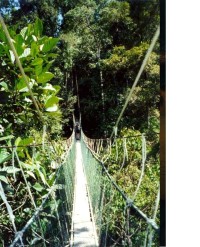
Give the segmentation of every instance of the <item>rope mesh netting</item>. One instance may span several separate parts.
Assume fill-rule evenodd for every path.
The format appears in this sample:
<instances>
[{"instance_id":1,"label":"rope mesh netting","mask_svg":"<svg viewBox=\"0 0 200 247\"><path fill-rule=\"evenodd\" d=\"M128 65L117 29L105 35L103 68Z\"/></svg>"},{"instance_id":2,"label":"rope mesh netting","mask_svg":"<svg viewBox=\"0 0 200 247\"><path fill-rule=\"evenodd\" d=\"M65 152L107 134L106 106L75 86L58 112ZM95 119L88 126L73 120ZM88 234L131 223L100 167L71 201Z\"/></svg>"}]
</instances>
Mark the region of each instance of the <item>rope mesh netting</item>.
<instances>
[{"instance_id":1,"label":"rope mesh netting","mask_svg":"<svg viewBox=\"0 0 200 247\"><path fill-rule=\"evenodd\" d=\"M109 174L103 163L98 159L96 155L87 144L86 138L81 138L84 168L86 174L90 200L92 205L93 213L99 238L99 247L114 246L159 246L159 230L155 220L147 217L126 195L119 187Z\"/></svg>"},{"instance_id":2,"label":"rope mesh netting","mask_svg":"<svg viewBox=\"0 0 200 247\"><path fill-rule=\"evenodd\" d=\"M4 212L6 211L5 206L6 204L7 208L7 214L12 217L7 217L11 222L12 218L15 226L14 229L15 236L13 236L13 241L8 240L4 239L3 246L6 247L10 246L11 247L32 246L39 247L61 247L68 246L70 240L71 222L74 192L74 180L75 170L74 166L75 154L75 145L74 138L72 138L71 143L67 148L63 158L61 165L57 164L57 170L53 184L48 190L48 193L43 196L42 202L40 205L36 205L34 212L31 218L25 223L24 223L23 227L19 227L17 222L19 218L15 217L16 210L13 205L9 206L9 200L5 194L2 186L0 187L1 197L4 203ZM48 145L44 147L47 153L53 151L49 149ZM67 143L62 144L67 146ZM29 181L26 182L30 185ZM27 200L31 200L28 197Z\"/></svg>"}]
</instances>

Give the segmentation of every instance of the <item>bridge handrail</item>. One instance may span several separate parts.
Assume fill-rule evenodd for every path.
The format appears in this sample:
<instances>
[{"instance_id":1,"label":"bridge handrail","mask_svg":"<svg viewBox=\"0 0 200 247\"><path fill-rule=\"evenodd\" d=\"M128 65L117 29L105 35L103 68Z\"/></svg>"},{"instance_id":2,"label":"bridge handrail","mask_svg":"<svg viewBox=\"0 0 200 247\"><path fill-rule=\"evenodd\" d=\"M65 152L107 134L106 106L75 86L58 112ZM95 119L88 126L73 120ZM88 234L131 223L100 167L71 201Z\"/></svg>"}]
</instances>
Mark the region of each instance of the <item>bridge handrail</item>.
<instances>
[{"instance_id":1,"label":"bridge handrail","mask_svg":"<svg viewBox=\"0 0 200 247\"><path fill-rule=\"evenodd\" d=\"M150 225L157 231L159 231L159 227L158 226L154 220L150 218L139 209L134 203L125 193L117 184L113 179L111 175L109 173L106 167L105 168L105 163L104 163L99 159L94 151L89 147L87 142L86 142L84 138L83 139L83 140L85 144L90 151L94 157L99 163L102 167L105 173L111 182L114 186L120 193L125 201L126 201L127 207L131 207L138 212L141 217L146 220L146 222ZM87 138L83 132L82 130L82 136Z\"/></svg>"}]
</instances>

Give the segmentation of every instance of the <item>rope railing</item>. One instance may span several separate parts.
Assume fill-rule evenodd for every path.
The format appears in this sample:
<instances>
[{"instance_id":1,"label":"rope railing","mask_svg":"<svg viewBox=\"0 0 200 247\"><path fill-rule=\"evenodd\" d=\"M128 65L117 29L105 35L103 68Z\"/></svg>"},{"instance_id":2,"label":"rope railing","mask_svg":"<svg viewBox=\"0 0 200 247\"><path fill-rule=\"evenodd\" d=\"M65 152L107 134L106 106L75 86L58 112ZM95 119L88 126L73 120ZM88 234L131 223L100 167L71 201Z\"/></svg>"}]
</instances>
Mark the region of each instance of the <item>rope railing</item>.
<instances>
[{"instance_id":1,"label":"rope railing","mask_svg":"<svg viewBox=\"0 0 200 247\"><path fill-rule=\"evenodd\" d=\"M159 227L156 222L156 218L159 205L159 199L157 195L155 206L153 218L147 216L142 210L136 206L134 200L128 197L124 191L120 187L109 173L103 162L99 158L91 147L95 147L90 143L93 141L88 142L87 138L82 132L82 142L83 162L85 166L86 175L88 183L89 191L92 203L93 211L99 236L99 246L159 246ZM144 165L146 154L144 150L145 144L143 140L143 165Z\"/></svg>"},{"instance_id":2,"label":"rope railing","mask_svg":"<svg viewBox=\"0 0 200 247\"><path fill-rule=\"evenodd\" d=\"M11 244L11 237L13 233L5 238L4 241L5 246L16 247L21 246L37 246L35 244L40 244L38 246L42 246L63 247L69 244L73 200L74 182L74 173L75 175L74 167L75 151L74 132L71 137L65 142L65 147L63 149L64 154L58 160L62 159L62 163L58 163L54 169L55 170L56 168L55 179L50 188L46 187L47 194L43 196L40 206L38 208L38 202L35 201L35 192L33 195L33 190L31 184L30 177L27 178L27 170L20 158L15 148L12 149L12 167L18 171L21 170L28 192L28 197L32 198L29 203L26 198L26 205L31 204L35 207L31 209L33 213L32 217L27 222L24 227L18 226L16 220L17 214L19 214L23 205L20 205L17 209L14 202L8 203L9 199L6 197L2 185L0 188L0 196L3 200L3 203L7 206L0 209L5 211L6 209L11 217L10 219L14 227L15 237ZM55 151L53 147L45 145L43 151L48 155L50 155L49 160L53 152ZM29 145L28 149L32 148L32 165L35 161L35 150L36 146L31 147ZM17 188L13 196L18 196L18 190ZM19 176L13 174L13 178L17 180ZM14 164L16 160L18 164ZM6 146L6 150L8 150Z\"/></svg>"},{"instance_id":3,"label":"rope railing","mask_svg":"<svg viewBox=\"0 0 200 247\"><path fill-rule=\"evenodd\" d=\"M5 213L7 212L10 217L10 223L8 220L6 228L10 230L4 234L1 228L0 234L4 236L2 240L5 246L42 246L46 247L48 242L48 246L66 246L69 242L72 205L73 201L74 171L74 159L75 155L74 142L74 135L63 143L58 144L52 141L49 135L43 114L40 105L35 97L29 84L28 78L25 74L24 70L8 30L0 13L0 24L9 44L11 50L15 58L16 63L26 84L29 94L43 127L43 131L41 136L42 144L33 142L28 145L0 145L1 161L3 165L0 171L1 179L0 196L3 201L0 210L3 212L0 217L6 220ZM5 191L9 185L13 186L13 194L6 196ZM7 174L4 176L8 169L11 170L12 167L13 178L9 178L11 183L8 183ZM50 164L46 164L38 165L38 154L46 160L41 162ZM17 198L19 202L24 195L26 200L20 205L13 198ZM22 227L23 221L33 214L33 215L23 228ZM50 178L45 178L47 175L46 170L42 167L46 165ZM12 243L13 234L16 235ZM42 182L42 187L37 181ZM0 224L4 227L3 220ZM8 139L3 137L1 141ZM20 174L16 174L16 171L20 171ZM9 197L13 197L11 201L9 201ZM38 204L42 201L42 202L38 209ZM47 138L50 142L45 142ZM63 144L66 148L61 148ZM14 187L18 183L16 190ZM36 148L38 150L36 156ZM55 158L51 161L51 157ZM23 186L22 190L19 186ZM56 178L54 182L54 175ZM23 229L18 232L20 228ZM33 187L37 185L38 187Z\"/></svg>"},{"instance_id":4,"label":"rope railing","mask_svg":"<svg viewBox=\"0 0 200 247\"><path fill-rule=\"evenodd\" d=\"M46 145L51 146L52 144L52 142L37 143L33 142L33 144L25 145L1 145L0 148L3 149L12 149L24 147L24 148L31 147L38 147L44 145ZM62 138L62 141L65 146L66 144L66 147L69 147L71 145L72 137L72 136L67 139Z\"/></svg>"}]
</instances>

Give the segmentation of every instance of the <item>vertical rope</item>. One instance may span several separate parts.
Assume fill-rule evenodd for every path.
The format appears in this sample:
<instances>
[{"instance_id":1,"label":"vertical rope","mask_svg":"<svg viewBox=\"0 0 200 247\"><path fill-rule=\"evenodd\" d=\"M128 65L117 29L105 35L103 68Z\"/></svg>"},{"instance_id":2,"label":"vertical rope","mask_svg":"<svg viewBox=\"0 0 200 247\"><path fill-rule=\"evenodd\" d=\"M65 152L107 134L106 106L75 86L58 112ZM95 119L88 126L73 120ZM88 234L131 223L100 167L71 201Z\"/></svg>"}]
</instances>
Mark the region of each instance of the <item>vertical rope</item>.
<instances>
[{"instance_id":1,"label":"vertical rope","mask_svg":"<svg viewBox=\"0 0 200 247\"><path fill-rule=\"evenodd\" d=\"M20 167L20 169L22 173L27 189L30 197L35 209L37 209L32 193L29 185L27 180L23 169L17 153L15 149L14 153L17 159L18 163ZM44 240L44 236L42 227L39 216L37 217L38 219L39 225L42 235L43 239L43 243L44 247L46 247L46 244Z\"/></svg>"},{"instance_id":2,"label":"vertical rope","mask_svg":"<svg viewBox=\"0 0 200 247\"><path fill-rule=\"evenodd\" d=\"M96 200L98 199L96 196L96 186L93 182L99 180L95 174L106 175L108 178L108 185L111 185L107 189L105 195L105 200L103 204L103 223L100 224L100 245L105 246L113 243L112 234L116 230L121 232L119 237L112 246L133 246L133 242L136 241L142 247L144 242L145 234L146 227L148 226L147 239L150 247L153 238L153 234L158 234L158 227L154 220L150 218L145 214L134 204L133 200L129 199L126 195L124 191L119 187L109 174L108 170L95 154L89 147L86 143L82 143L83 151L83 159L87 159L85 167L87 175L88 180L88 184L91 188L92 198L94 198L94 206L96 209ZM141 164L144 168L146 160L146 142L144 134L142 136L142 156ZM117 195L121 195L121 197L126 201L126 205L123 216L121 215L121 199L119 205L116 201ZM111 222L111 218L110 217L113 211L119 213L119 220L122 216L124 221L120 221L120 229L118 223L119 225L118 218ZM103 172L98 173L97 170L94 172L95 168L99 165L103 168ZM108 145L108 138L103 140L107 142L105 146L107 153L109 148ZM126 152L124 147L124 157L129 158ZM135 209L137 213L133 215L131 209ZM103 184L102 185L106 184L106 180L102 180ZM125 147L127 143L124 140L123 145ZM159 203L159 199L157 199L156 205L160 204ZM143 223L137 218L145 220ZM139 233L137 228L135 229L135 224L138 229L139 226ZM136 220L131 216L136 216ZM141 183L141 178L143 175L140 178L139 183ZM127 210L128 206L131 211ZM150 227L152 227L152 233L150 228ZM114 191L112 186L114 185ZM101 192L99 196L102 196ZM156 208L159 206L155 206ZM154 213L155 216L155 210Z\"/></svg>"},{"instance_id":3,"label":"vertical rope","mask_svg":"<svg viewBox=\"0 0 200 247\"><path fill-rule=\"evenodd\" d=\"M3 201L6 206L9 216L11 222L15 233L17 232L17 229L15 223L15 217L13 213L13 211L9 203L8 202L5 194L4 191L1 181L0 182L0 195Z\"/></svg>"},{"instance_id":4,"label":"vertical rope","mask_svg":"<svg viewBox=\"0 0 200 247\"><path fill-rule=\"evenodd\" d=\"M30 187L27 180L25 175L24 172L23 167L22 169L21 161L20 161L17 153L15 149L14 153L17 159L18 163L20 167L20 169L21 171L26 185L29 195L34 206L36 209L36 206L33 196L31 192Z\"/></svg>"},{"instance_id":5,"label":"vertical rope","mask_svg":"<svg viewBox=\"0 0 200 247\"><path fill-rule=\"evenodd\" d=\"M103 122L105 125L105 102L104 89L103 78L102 71L100 68L100 76L101 90L102 101L103 113ZM104 130L104 134L105 136L105 132Z\"/></svg>"},{"instance_id":6,"label":"vertical rope","mask_svg":"<svg viewBox=\"0 0 200 247\"><path fill-rule=\"evenodd\" d=\"M126 223L126 227L125 231L126 229L125 234L126 232L125 240L127 240L127 243L129 247L132 247L132 244L130 236L130 207L128 206L126 206L126 217L125 219Z\"/></svg>"},{"instance_id":7,"label":"vertical rope","mask_svg":"<svg viewBox=\"0 0 200 247\"><path fill-rule=\"evenodd\" d=\"M55 206L56 216L58 223L61 237L62 245L62 247L65 247L64 242L62 231L62 229L59 215L58 210L58 206L57 202L55 198L55 193L53 190L52 195L52 196Z\"/></svg>"},{"instance_id":8,"label":"vertical rope","mask_svg":"<svg viewBox=\"0 0 200 247\"><path fill-rule=\"evenodd\" d=\"M16 147L13 147L12 150L12 162L13 172L14 182L16 182L16 177L15 168L15 164L14 153L16 149Z\"/></svg>"},{"instance_id":9,"label":"vertical rope","mask_svg":"<svg viewBox=\"0 0 200 247\"><path fill-rule=\"evenodd\" d=\"M1 181L0 182L0 195L3 201L6 206L9 216L11 222L16 236L18 234L17 231L17 229L15 223L15 217L13 213L13 211L9 203L8 202L5 194L4 191ZM21 246L24 247L23 240L22 242L22 238L20 235L19 237L21 244Z\"/></svg>"},{"instance_id":10,"label":"vertical rope","mask_svg":"<svg viewBox=\"0 0 200 247\"><path fill-rule=\"evenodd\" d=\"M141 173L138 184L133 196L133 200L135 200L135 198L139 190L142 180L144 173L145 168L146 154L146 140L144 134L142 134L142 168Z\"/></svg>"},{"instance_id":11,"label":"vertical rope","mask_svg":"<svg viewBox=\"0 0 200 247\"><path fill-rule=\"evenodd\" d=\"M154 208L153 217L152 219L155 221L159 205L160 197L160 186L159 186L156 199ZM149 234L148 239L148 243L147 247L151 247L152 246L152 242L154 233L154 229L153 231L152 226L148 226L148 230Z\"/></svg>"},{"instance_id":12,"label":"vertical rope","mask_svg":"<svg viewBox=\"0 0 200 247\"><path fill-rule=\"evenodd\" d=\"M120 168L120 172L121 171L125 164L126 158L128 161L128 153L127 149L126 138L123 138L123 149L124 153L123 156L123 160L122 164Z\"/></svg>"},{"instance_id":13,"label":"vertical rope","mask_svg":"<svg viewBox=\"0 0 200 247\"><path fill-rule=\"evenodd\" d=\"M42 142L42 148L44 152L45 150L45 144L46 130L46 125L43 125L43 129Z\"/></svg>"},{"instance_id":14,"label":"vertical rope","mask_svg":"<svg viewBox=\"0 0 200 247\"><path fill-rule=\"evenodd\" d=\"M103 139L101 139L100 142L99 154L100 156L102 149L103 151Z\"/></svg>"},{"instance_id":15,"label":"vertical rope","mask_svg":"<svg viewBox=\"0 0 200 247\"><path fill-rule=\"evenodd\" d=\"M77 94L77 98L79 113L79 117L80 115L80 103L79 90L77 76L77 74L75 74L75 79Z\"/></svg>"},{"instance_id":16,"label":"vertical rope","mask_svg":"<svg viewBox=\"0 0 200 247\"><path fill-rule=\"evenodd\" d=\"M110 138L109 143L109 155L111 155L112 151L112 142Z\"/></svg>"},{"instance_id":17,"label":"vertical rope","mask_svg":"<svg viewBox=\"0 0 200 247\"><path fill-rule=\"evenodd\" d=\"M117 162L118 159L118 144L116 139L115 138L116 150L116 155L115 158Z\"/></svg>"}]
</instances>

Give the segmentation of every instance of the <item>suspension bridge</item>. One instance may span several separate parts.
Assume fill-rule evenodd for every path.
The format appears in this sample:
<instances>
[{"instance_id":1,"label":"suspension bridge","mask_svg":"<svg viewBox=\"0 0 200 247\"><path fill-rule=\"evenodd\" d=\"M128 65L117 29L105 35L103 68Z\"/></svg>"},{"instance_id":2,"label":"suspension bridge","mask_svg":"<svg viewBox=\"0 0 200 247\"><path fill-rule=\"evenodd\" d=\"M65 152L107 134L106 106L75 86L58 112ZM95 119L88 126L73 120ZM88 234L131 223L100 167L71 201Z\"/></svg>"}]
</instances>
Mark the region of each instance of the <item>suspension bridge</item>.
<instances>
[{"instance_id":1,"label":"suspension bridge","mask_svg":"<svg viewBox=\"0 0 200 247\"><path fill-rule=\"evenodd\" d=\"M107 140L102 140L88 139L82 131L81 140L76 140L73 133L71 137L66 144L66 153L64 162L60 166L57 171L56 180L41 204L36 210L34 214L21 230L17 231L14 221L14 213L7 200L2 185L0 188L0 194L7 208L10 219L12 221L15 233L15 238L9 247L30 246L50 246L54 247L79 246L87 247L104 246L159 246L159 228L155 220L158 209L159 199L159 190L155 203L155 208L152 219L149 217L137 207L134 203L117 184L109 173L105 165L99 158L103 145L105 148L105 141L108 145L106 149L110 149L112 144ZM114 236L119 234L118 239L113 240ZM112 217L115 213L118 219ZM145 154L144 148L142 153Z\"/></svg>"},{"instance_id":2,"label":"suspension bridge","mask_svg":"<svg viewBox=\"0 0 200 247\"><path fill-rule=\"evenodd\" d=\"M119 122L127 106L134 89L138 82L143 70L159 36L159 27L156 32L126 101L114 127L110 138L106 139L91 139L86 137L82 131L80 140L75 140L75 133L63 144L66 150L61 164L58 164L56 175L53 185L49 188L48 193L43 197L41 205L36 205L31 191L30 184L27 182L22 163L15 149L12 149L12 155L18 163L21 172L25 182L28 193L35 210L33 215L21 229L17 229L15 219L14 211L8 201L2 184L0 181L0 195L3 202L6 206L9 219L12 224L15 235L12 242L3 246L18 247L32 246L39 247L73 247L81 246L85 247L128 246L133 247L142 246L146 247L155 246L159 246L159 227L156 222L156 218L159 208L159 186L153 209L153 213L149 216L141 210L135 203L135 199L140 189L145 170L146 150L146 144L144 135L141 136L142 144L142 158L141 162L142 166L136 189L131 199L122 189L111 175L108 169L107 162L113 146L117 149L116 135ZM123 139L124 159L128 156L126 145L126 139ZM102 157L102 150L108 150L107 155ZM43 144L43 151L49 152L49 149ZM120 169L123 169L124 161ZM35 103L37 110L37 103Z\"/></svg>"}]
</instances>

